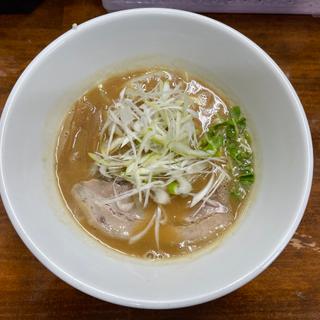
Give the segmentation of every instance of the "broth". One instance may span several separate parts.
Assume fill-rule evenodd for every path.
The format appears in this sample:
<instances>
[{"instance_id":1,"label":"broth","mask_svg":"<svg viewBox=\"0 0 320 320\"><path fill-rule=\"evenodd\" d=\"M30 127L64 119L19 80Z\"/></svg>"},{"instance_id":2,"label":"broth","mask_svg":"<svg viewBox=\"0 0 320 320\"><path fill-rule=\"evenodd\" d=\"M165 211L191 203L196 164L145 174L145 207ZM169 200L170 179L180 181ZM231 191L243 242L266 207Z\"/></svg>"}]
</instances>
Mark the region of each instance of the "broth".
<instances>
[{"instance_id":1,"label":"broth","mask_svg":"<svg viewBox=\"0 0 320 320\"><path fill-rule=\"evenodd\" d=\"M132 235L137 235L146 228L155 214L157 207L161 208L161 219L167 222L158 222L158 244L155 235L155 226L150 227L138 241L130 243L126 234L122 237L118 237L99 226L99 222L91 218L87 211L97 204L99 200L85 199L80 197L83 201L75 196L74 186L78 185L86 181L92 181L91 185L82 184L79 192L88 191L91 186L101 190L107 189L107 184L100 185L98 181L111 181L100 173L101 167L97 166L97 162L88 155L100 150L102 143L106 144L110 136L110 130L106 133L103 128L106 122L108 109L121 96L123 88L133 79L137 79L146 75L161 72L160 78L148 78L142 85L145 92L152 90L157 84L158 80L163 76L173 89L181 83L184 91L189 90L189 96L199 100L196 111L199 118L194 120L195 128L205 132L213 122L213 118L224 117L230 113L231 103L226 99L218 96L209 85L203 83L199 80L177 71L156 69L139 70L110 77L87 92L74 104L64 120L58 139L56 153L56 175L61 193L66 204L74 217L87 232L105 245L125 254L141 257L156 258L179 256L195 251L212 244L230 228L239 215L250 191L250 187L246 187L245 195L238 197L228 196L234 183L232 179L224 181L218 186L213 198L207 199L218 208L228 208L227 212L218 214L221 223L215 222L216 226L209 231L205 229L205 217L201 220L189 220L197 206L190 208L194 194L201 191L210 181L210 175L200 174L194 178L192 185L192 193L170 195L170 201L164 205L155 201L155 194L149 201L147 206L142 209L143 217L136 220L132 229ZM130 148L130 143L119 151L123 153ZM220 165L223 171L228 165L227 160ZM138 202L138 195L133 195L134 203ZM118 185L116 179L116 186L121 188L122 182ZM202 231L206 235L197 237ZM114 191L115 179L112 180ZM106 218L101 218L102 224ZM224 146L219 148L224 151ZM214 114L210 111L215 109ZM140 101L137 106L141 106Z\"/></svg>"}]
</instances>

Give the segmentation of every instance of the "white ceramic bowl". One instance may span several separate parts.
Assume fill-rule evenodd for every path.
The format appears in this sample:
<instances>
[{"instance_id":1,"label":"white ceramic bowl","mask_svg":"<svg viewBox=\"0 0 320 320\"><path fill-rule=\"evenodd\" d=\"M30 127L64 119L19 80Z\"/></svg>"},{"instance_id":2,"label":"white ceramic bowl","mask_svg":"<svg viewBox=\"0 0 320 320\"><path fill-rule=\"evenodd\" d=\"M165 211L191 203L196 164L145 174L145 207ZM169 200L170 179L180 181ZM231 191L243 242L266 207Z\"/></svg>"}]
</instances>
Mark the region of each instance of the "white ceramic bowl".
<instances>
[{"instance_id":1,"label":"white ceramic bowl","mask_svg":"<svg viewBox=\"0 0 320 320\"><path fill-rule=\"evenodd\" d=\"M145 308L174 308L198 304L224 295L238 288L252 279L265 269L285 247L300 222L307 202L312 178L313 162L312 145L307 121L298 97L286 77L266 53L241 34L225 25L205 17L181 11L162 9L141 9L110 14L96 18L72 29L53 42L36 57L20 77L10 95L1 119L1 194L9 216L17 232L34 255L49 269L66 282L84 292L101 299L123 305ZM58 130L65 113L73 102L98 79L102 79L112 72L151 63L164 64L185 68L214 83L235 101L242 106L249 120L249 126L253 134L257 159L257 180L253 197L246 213L231 234L216 248L197 257L164 264L146 263L111 252L84 233L66 211L56 187L54 172L54 149Z\"/></svg>"}]
</instances>

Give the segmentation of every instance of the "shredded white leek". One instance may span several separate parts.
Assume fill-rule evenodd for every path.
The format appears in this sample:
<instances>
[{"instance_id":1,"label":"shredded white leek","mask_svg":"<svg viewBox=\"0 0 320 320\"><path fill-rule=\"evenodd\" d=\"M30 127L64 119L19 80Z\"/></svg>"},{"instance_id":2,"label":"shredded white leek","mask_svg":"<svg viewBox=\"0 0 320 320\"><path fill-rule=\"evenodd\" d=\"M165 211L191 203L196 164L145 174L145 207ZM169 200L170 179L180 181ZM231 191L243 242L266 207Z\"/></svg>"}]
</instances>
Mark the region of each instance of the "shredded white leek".
<instances>
[{"instance_id":1,"label":"shredded white leek","mask_svg":"<svg viewBox=\"0 0 320 320\"><path fill-rule=\"evenodd\" d=\"M132 244L138 241L145 236L152 227L156 218L156 213L155 213L150 220L147 225L142 231L137 234L133 236L129 239L129 244Z\"/></svg>"},{"instance_id":2,"label":"shredded white leek","mask_svg":"<svg viewBox=\"0 0 320 320\"><path fill-rule=\"evenodd\" d=\"M119 179L127 181L132 185L132 189L121 194L115 194L112 198L104 200L107 205L137 195L143 207L147 207L150 199L159 204L164 205L170 201L170 184L174 183L178 186L175 188L176 194L187 196L191 194L194 181L204 174L210 175L207 185L197 193L193 193L191 208L201 201L205 203L217 188L228 176L223 167L226 161L224 157L213 157L207 152L200 149L199 142L202 132L200 124L201 112L201 103L197 104L201 99L197 95L202 86L193 80L187 83L181 79L173 79L167 71L154 71L129 80L121 91L117 100L107 107L106 114L106 121L101 132L101 141L99 151L90 155L99 169L100 174L109 179ZM156 227L155 234L159 233L161 210L150 220L151 226L145 227L150 229L156 218ZM207 92L212 95L215 105L224 103L213 93ZM141 236L137 235L129 241L133 242Z\"/></svg>"},{"instance_id":3,"label":"shredded white leek","mask_svg":"<svg viewBox=\"0 0 320 320\"><path fill-rule=\"evenodd\" d=\"M158 251L160 248L160 239L159 234L161 219L161 211L160 207L157 207L155 215L155 238L156 244Z\"/></svg>"}]
</instances>

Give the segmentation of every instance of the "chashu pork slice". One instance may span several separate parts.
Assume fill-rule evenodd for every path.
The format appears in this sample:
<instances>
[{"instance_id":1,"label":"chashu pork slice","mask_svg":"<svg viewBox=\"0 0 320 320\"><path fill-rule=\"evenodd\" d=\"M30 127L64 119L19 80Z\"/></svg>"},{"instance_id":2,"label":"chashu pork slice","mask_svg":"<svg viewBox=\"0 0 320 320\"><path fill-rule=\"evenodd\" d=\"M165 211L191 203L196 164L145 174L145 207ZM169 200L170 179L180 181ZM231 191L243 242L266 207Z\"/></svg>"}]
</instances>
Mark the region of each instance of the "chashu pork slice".
<instances>
[{"instance_id":1,"label":"chashu pork slice","mask_svg":"<svg viewBox=\"0 0 320 320\"><path fill-rule=\"evenodd\" d=\"M106 200L131 189L131 187L128 183L120 184L96 179L92 179L88 181L83 181L74 185L72 189L72 194L73 196L83 209L88 218L89 222L94 226L106 232L109 236L120 239L128 239L132 236L135 229L143 218L143 211L138 209L134 203L127 199L109 204L106 203Z\"/></svg>"},{"instance_id":2,"label":"chashu pork slice","mask_svg":"<svg viewBox=\"0 0 320 320\"><path fill-rule=\"evenodd\" d=\"M176 227L176 231L179 241L185 241L196 242L212 238L216 234L227 228L234 222L234 217L229 202L229 197L228 184L224 182L218 189L214 197L208 200L206 204L200 207L202 208L195 214L190 214L185 220L185 224Z\"/></svg>"},{"instance_id":3,"label":"chashu pork slice","mask_svg":"<svg viewBox=\"0 0 320 320\"><path fill-rule=\"evenodd\" d=\"M183 241L187 241L196 242L208 239L210 238L218 232L225 229L232 224L234 219L231 213L217 213L214 207L209 205L204 207L200 210L206 213L199 218L189 217L186 224L175 227L179 242Z\"/></svg>"}]
</instances>

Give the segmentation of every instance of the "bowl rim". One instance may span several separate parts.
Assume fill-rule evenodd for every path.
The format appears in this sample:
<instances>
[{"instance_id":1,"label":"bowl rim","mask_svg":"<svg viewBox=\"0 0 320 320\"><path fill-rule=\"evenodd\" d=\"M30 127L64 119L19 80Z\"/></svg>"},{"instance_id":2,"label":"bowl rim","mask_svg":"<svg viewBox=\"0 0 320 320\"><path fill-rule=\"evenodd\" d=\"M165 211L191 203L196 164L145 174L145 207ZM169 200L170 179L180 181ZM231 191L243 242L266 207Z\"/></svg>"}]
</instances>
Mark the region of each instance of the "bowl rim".
<instances>
[{"instance_id":1,"label":"bowl rim","mask_svg":"<svg viewBox=\"0 0 320 320\"><path fill-rule=\"evenodd\" d=\"M57 38L48 45L33 59L19 77L10 93L3 110L0 122L0 190L2 199L8 216L16 231L26 246L43 265L63 281L83 292L101 300L125 306L131 307L151 309L168 309L185 307L200 304L223 296L239 288L253 279L269 266L283 250L290 240L297 228L303 216L309 197L311 189L313 173L313 150L310 130L306 116L302 105L293 87L283 72L267 53L251 40L236 30L229 26L214 19L197 14L181 10L162 8L139 8L110 13L91 19L81 24L74 26L69 30ZM273 70L278 75L293 99L297 113L302 123L302 128L307 145L306 162L306 183L304 187L302 200L295 213L295 218L292 224L288 226L285 235L271 253L253 269L236 281L231 283L227 286L207 294L180 299L165 301L156 301L137 299L120 296L95 288L85 283L66 272L46 256L45 252L41 251L36 244L25 230L14 211L10 197L8 193L4 176L4 149L3 151L6 127L6 121L10 112L11 108L22 84L39 62L51 54L55 49L74 36L74 29L81 28L89 28L102 22L109 21L119 18L125 18L136 14L150 15L148 14L167 15L174 15L210 25L235 36L248 46L262 56Z\"/></svg>"}]
</instances>

